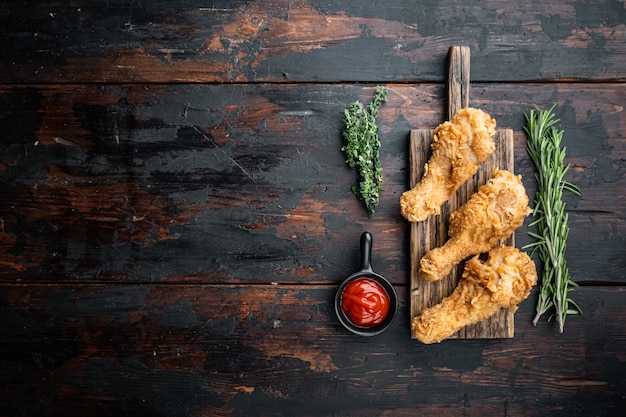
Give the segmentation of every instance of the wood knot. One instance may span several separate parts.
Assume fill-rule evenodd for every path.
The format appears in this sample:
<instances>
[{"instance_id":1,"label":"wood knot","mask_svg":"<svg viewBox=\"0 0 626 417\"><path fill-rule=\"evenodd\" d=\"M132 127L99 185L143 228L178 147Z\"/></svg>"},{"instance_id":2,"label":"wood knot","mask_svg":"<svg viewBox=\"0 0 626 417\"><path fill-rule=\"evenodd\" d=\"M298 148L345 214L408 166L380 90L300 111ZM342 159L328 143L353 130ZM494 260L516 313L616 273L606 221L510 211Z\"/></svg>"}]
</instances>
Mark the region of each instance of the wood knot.
<instances>
[{"instance_id":1,"label":"wood knot","mask_svg":"<svg viewBox=\"0 0 626 417\"><path fill-rule=\"evenodd\" d=\"M249 25L253 28L258 29L264 24L264 19L259 16L251 16L248 20Z\"/></svg>"}]
</instances>

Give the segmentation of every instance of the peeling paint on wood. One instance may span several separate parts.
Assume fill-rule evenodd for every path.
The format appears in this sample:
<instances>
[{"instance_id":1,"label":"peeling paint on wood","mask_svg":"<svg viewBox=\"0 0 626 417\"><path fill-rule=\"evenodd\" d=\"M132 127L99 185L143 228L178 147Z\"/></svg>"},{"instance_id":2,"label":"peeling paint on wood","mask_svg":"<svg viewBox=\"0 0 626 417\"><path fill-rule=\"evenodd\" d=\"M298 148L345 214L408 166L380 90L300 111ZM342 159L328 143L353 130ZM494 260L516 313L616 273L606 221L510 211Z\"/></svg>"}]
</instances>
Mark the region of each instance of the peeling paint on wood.
<instances>
[{"instance_id":1,"label":"peeling paint on wood","mask_svg":"<svg viewBox=\"0 0 626 417\"><path fill-rule=\"evenodd\" d=\"M150 2L130 0L21 2L8 0L0 5L0 415L77 416L360 416L365 417L430 415L621 416L626 405L624 307L626 227L626 127L624 3L619 1L581 2L548 1L514 4L492 0L467 2L390 0L385 2L295 0ZM515 165L531 195L535 189L532 164L526 156L522 114L535 106L556 105L571 168L567 178L581 187L582 197L566 196L569 216L568 267L581 286L572 295L586 314L571 320L561 336L551 322L532 326L534 292L516 313L515 338L504 340L450 340L431 347L409 338L409 227L399 213L398 198L409 187L409 131L439 124L446 118L445 58L451 45L469 45L473 57L471 104L493 114L501 129L513 129ZM346 332L335 318L332 302L338 283L359 268L358 238L365 229L375 237L372 265L399 291L400 311L391 329L367 340ZM378 113L385 184L377 214L370 216L350 192L355 177L341 154L341 111L355 100L368 101L378 83L384 85L390 98ZM517 247L529 243L525 224L516 235Z\"/></svg>"}]
</instances>

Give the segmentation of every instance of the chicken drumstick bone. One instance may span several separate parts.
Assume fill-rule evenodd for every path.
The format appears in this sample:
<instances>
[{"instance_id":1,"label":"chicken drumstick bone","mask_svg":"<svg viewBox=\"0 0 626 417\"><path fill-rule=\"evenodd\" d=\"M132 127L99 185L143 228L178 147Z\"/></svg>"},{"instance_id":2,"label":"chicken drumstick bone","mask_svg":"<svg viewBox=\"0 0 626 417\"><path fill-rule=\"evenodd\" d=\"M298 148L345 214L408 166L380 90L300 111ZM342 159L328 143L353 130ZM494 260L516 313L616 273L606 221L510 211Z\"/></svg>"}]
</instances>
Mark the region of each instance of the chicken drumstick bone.
<instances>
[{"instance_id":1,"label":"chicken drumstick bone","mask_svg":"<svg viewBox=\"0 0 626 417\"><path fill-rule=\"evenodd\" d=\"M513 312L517 309L517 305L527 298L531 289L537 282L537 273L534 263L528 255L513 247L504 246L492 249L489 253L487 261L482 261L478 255L468 261L458 285L453 292L440 303L424 310L412 320L412 331L416 338L424 343L437 343L449 337L466 325L473 324L491 316L504 308L508 309Z\"/></svg>"},{"instance_id":2,"label":"chicken drumstick bone","mask_svg":"<svg viewBox=\"0 0 626 417\"><path fill-rule=\"evenodd\" d=\"M480 164L492 154L495 149L494 137L496 130L496 121L488 114L479 109L473 108L463 108L454 115L451 120L443 123L435 129L431 155L425 167L425 172L421 180L414 188L403 193L400 200L400 207L402 215L411 222L418 222L426 219L431 215L440 213L441 205L447 201L456 190L476 173Z\"/></svg>"},{"instance_id":3,"label":"chicken drumstick bone","mask_svg":"<svg viewBox=\"0 0 626 417\"><path fill-rule=\"evenodd\" d=\"M420 267L419 274L426 281L436 281L445 277L453 267L469 256L487 252L512 235L515 230L522 225L525 218L531 211L528 205L529 200L520 177L508 171L495 169L493 177L474 194L470 198L466 203L450 215L450 219L448 233L450 238L443 246L432 249L420 260Z\"/></svg>"}]
</instances>

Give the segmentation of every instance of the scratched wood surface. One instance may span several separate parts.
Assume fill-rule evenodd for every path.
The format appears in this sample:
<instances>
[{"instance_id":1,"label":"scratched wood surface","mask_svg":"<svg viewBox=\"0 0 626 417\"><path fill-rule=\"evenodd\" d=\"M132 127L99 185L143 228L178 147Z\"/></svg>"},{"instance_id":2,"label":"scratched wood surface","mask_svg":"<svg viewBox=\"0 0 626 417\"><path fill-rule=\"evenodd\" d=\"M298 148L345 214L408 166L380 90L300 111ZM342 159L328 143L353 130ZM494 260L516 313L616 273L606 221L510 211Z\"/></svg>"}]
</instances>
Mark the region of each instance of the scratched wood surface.
<instances>
[{"instance_id":1,"label":"scratched wood surface","mask_svg":"<svg viewBox=\"0 0 626 417\"><path fill-rule=\"evenodd\" d=\"M621 1L579 2L549 1L514 4L491 0L463 2L390 0L386 2L334 1L36 1L25 3L11 0L0 3L0 416L343 416L428 415L621 416L626 405L626 274L626 93L625 6ZM513 130L515 167L531 195L535 192L534 169L526 154L522 115L534 106L556 104L571 169L566 177L581 187L583 196L565 195L571 230L568 242L568 267L580 287L571 294L586 314L567 319L564 335L545 320L532 326L536 289L516 313L515 338L498 340L450 340L426 347L410 338L410 229L399 213L398 198L409 186L409 131L437 125L446 119L446 56L451 45L468 45L472 53L472 103L494 115L500 128ZM360 338L341 328L331 305L337 284L359 266L359 235L366 230L374 235L373 268L393 282L400 297L400 311L391 329L375 338ZM345 165L341 148L341 113L354 99L369 102L378 83L386 87L390 96L379 112L385 186L377 212L371 217L349 191L357 174ZM528 220L515 236L518 248L528 243Z\"/></svg>"},{"instance_id":2,"label":"scratched wood surface","mask_svg":"<svg viewBox=\"0 0 626 417\"><path fill-rule=\"evenodd\" d=\"M529 81L564 80L625 81L623 63L626 59L623 24L626 19L621 0L602 0L592 3L549 0L511 6L506 2L496 0L464 2L462 6L454 2L429 0L416 3L403 0L392 0L384 7L376 2L305 0L227 0L151 1L123 0L62 2L34 0L26 7L20 1L3 1L0 11L2 32L3 58L0 62L0 80L7 82L113 82L117 83L158 82L298 82L343 81L378 82L443 82L446 76L441 63L452 45L471 46L476 63L473 70L474 81Z\"/></svg>"},{"instance_id":3,"label":"scratched wood surface","mask_svg":"<svg viewBox=\"0 0 626 417\"><path fill-rule=\"evenodd\" d=\"M419 274L420 260L432 249L443 246L448 239L449 216L460 207L484 184L491 178L494 169L504 169L514 172L513 133L510 129L498 129L494 137L497 149L480 166L476 174L458 189L442 208L441 213L410 225L410 319L418 316L423 310L439 303L456 288L463 271L464 261L453 267L448 275L439 281L429 282L422 279ZM514 336L514 314L505 308L493 316L474 324L466 326L449 338L477 339L486 338L509 338ZM434 130L420 130L411 130L410 143L410 183L413 187L421 180L427 162L431 154L430 147L433 140ZM515 236L512 236L501 243L514 246Z\"/></svg>"},{"instance_id":4,"label":"scratched wood surface","mask_svg":"<svg viewBox=\"0 0 626 417\"><path fill-rule=\"evenodd\" d=\"M428 282L422 279L419 274L420 260L432 249L443 246L448 239L449 216L466 203L475 192L491 178L495 168L514 172L514 142L512 129L497 129L494 137L495 149L491 155L479 165L476 173L457 189L455 193L443 204L440 214L431 216L422 221L410 224L410 316L411 320L420 314L423 310L439 303L455 290L463 271L464 262L453 267L448 275L435 282ZM447 104L447 121L461 109L470 107L471 83L471 52L468 46L454 46L450 48L448 59ZM505 308L490 317L474 324L464 327L449 338L509 338L514 336L514 314ZM423 179L425 167L429 160L434 136L434 129L420 129L410 131L409 146L409 187L412 188ZM500 243L514 246L515 234Z\"/></svg>"}]
</instances>

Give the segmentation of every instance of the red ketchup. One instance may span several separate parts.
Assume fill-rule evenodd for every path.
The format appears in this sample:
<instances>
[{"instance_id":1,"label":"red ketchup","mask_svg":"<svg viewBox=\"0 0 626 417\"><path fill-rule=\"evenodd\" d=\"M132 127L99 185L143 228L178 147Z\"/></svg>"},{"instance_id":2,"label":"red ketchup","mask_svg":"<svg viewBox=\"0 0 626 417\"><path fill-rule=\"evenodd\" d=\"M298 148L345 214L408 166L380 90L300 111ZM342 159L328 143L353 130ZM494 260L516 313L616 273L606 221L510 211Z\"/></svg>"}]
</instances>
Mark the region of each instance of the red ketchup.
<instances>
[{"instance_id":1,"label":"red ketchup","mask_svg":"<svg viewBox=\"0 0 626 417\"><path fill-rule=\"evenodd\" d=\"M383 287L374 280L367 278L359 278L349 283L345 288L341 295L341 307L350 321L357 326L366 327L371 327L382 323L389 312L390 304L389 298Z\"/></svg>"}]
</instances>

